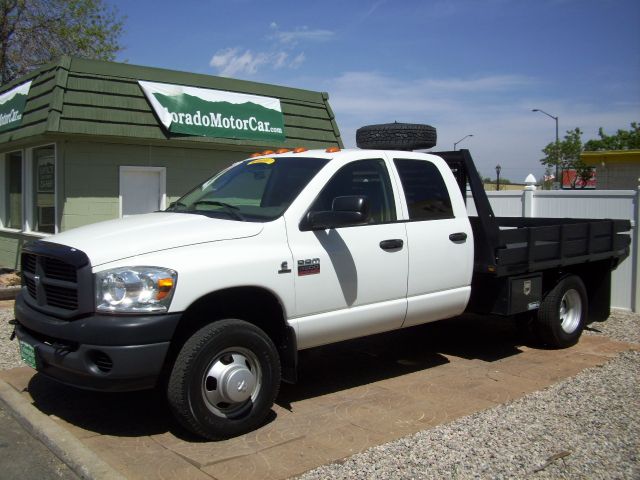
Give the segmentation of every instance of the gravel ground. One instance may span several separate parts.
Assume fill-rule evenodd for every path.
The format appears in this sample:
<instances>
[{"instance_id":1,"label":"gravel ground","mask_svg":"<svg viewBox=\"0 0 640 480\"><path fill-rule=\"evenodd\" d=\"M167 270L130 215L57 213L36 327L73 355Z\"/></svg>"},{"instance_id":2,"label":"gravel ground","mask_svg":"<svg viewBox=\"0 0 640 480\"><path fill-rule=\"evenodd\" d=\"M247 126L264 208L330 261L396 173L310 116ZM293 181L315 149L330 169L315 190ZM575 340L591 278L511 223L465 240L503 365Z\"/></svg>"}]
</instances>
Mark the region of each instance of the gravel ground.
<instances>
[{"instance_id":1,"label":"gravel ground","mask_svg":"<svg viewBox=\"0 0 640 480\"><path fill-rule=\"evenodd\" d=\"M520 399L390 443L373 448L337 463L321 467L302 476L304 480L333 478L338 479L401 478L431 479L452 478L504 479L511 478L551 479L640 479L640 352L630 351L621 354L604 366L586 370L578 375ZM592 324L585 334L606 335L616 340L640 343L640 315L615 309L607 322ZM21 366L16 343L7 341L13 328L7 323L13 316L8 302L0 302L0 370Z\"/></svg>"},{"instance_id":2,"label":"gravel ground","mask_svg":"<svg viewBox=\"0 0 640 480\"><path fill-rule=\"evenodd\" d=\"M4 301L0 301L0 370L4 369L8 369L24 365L21 360L18 351L18 345L17 340L9 341L10 336L13 331L13 326L8 323L8 321L14 318L13 311L13 302Z\"/></svg>"},{"instance_id":3,"label":"gravel ground","mask_svg":"<svg viewBox=\"0 0 640 480\"><path fill-rule=\"evenodd\" d=\"M585 333L599 335L605 335L611 338L619 341L635 343L640 343L640 314L636 314L632 312L617 310L613 310L611 316L604 322L597 322L589 325Z\"/></svg>"},{"instance_id":4,"label":"gravel ground","mask_svg":"<svg viewBox=\"0 0 640 480\"><path fill-rule=\"evenodd\" d=\"M300 478L304 480L323 479L407 478L418 479L506 479L519 478L542 479L640 479L640 351L629 351L621 354L603 366L589 369L574 377L517 400L399 440L364 451L338 463L324 466L307 473ZM620 341L640 343L640 315L616 310L606 322L591 324L588 334L605 335Z\"/></svg>"}]
</instances>

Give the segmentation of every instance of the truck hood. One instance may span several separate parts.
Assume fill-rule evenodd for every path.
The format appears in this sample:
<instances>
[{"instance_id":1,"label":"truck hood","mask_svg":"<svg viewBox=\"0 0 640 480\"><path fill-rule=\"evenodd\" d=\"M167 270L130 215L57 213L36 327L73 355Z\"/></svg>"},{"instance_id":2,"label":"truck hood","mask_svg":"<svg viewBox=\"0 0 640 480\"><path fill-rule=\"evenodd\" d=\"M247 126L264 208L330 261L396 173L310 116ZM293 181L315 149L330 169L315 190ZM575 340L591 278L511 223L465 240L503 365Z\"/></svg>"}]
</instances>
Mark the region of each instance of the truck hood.
<instances>
[{"instance_id":1,"label":"truck hood","mask_svg":"<svg viewBox=\"0 0 640 480\"><path fill-rule=\"evenodd\" d=\"M259 234L264 226L260 223L243 222L212 218L202 215L180 213L157 212L148 214L136 215L121 219L102 222L81 227L43 239L43 241L66 245L82 251L87 254L93 266L134 256L152 252L196 244L249 237Z\"/></svg>"}]
</instances>

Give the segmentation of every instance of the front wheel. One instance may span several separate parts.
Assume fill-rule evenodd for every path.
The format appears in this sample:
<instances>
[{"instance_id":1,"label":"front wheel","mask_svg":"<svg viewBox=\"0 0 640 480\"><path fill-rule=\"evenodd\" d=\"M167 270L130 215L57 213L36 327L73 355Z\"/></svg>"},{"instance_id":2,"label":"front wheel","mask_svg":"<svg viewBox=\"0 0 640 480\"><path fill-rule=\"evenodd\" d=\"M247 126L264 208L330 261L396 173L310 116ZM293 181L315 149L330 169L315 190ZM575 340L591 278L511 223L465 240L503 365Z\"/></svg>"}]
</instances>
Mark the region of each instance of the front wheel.
<instances>
[{"instance_id":1,"label":"front wheel","mask_svg":"<svg viewBox=\"0 0 640 480\"><path fill-rule=\"evenodd\" d=\"M203 327L187 340L177 357L170 376L167 390L168 400L174 414L181 424L195 434L214 440L236 436L258 428L266 419L278 393L280 382L280 365L277 351L271 339L259 328L247 322L239 320L222 320Z\"/></svg>"},{"instance_id":2,"label":"front wheel","mask_svg":"<svg viewBox=\"0 0 640 480\"><path fill-rule=\"evenodd\" d=\"M562 278L555 287L544 297L537 316L537 333L543 343L552 348L563 348L571 346L577 343L581 335L585 325L588 309L588 303L586 289L580 277L573 275Z\"/></svg>"}]
</instances>

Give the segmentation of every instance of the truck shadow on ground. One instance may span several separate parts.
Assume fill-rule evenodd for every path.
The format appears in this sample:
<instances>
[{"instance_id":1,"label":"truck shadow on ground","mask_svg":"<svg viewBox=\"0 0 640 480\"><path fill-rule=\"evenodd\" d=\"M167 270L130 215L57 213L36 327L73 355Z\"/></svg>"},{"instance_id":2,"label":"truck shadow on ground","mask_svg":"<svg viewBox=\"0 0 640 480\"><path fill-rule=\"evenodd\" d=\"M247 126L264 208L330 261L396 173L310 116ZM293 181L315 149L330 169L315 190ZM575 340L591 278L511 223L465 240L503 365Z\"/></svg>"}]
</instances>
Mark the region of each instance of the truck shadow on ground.
<instances>
[{"instance_id":1,"label":"truck shadow on ground","mask_svg":"<svg viewBox=\"0 0 640 480\"><path fill-rule=\"evenodd\" d=\"M463 316L453 319L307 350L301 352L299 364L299 382L294 385L283 384L276 404L291 411L291 403L439 366L449 362L447 355L490 362L521 353L515 328L507 321L494 317ZM112 393L85 391L59 384L37 373L29 382L28 389L36 407L45 414L57 417L69 424L79 438L97 434L130 437L146 436L169 432L187 441L200 441L187 433L174 421L161 389L140 392ZM275 421L276 415L274 411L268 422Z\"/></svg>"},{"instance_id":2,"label":"truck shadow on ground","mask_svg":"<svg viewBox=\"0 0 640 480\"><path fill-rule=\"evenodd\" d=\"M488 362L499 360L520 353L519 347L522 343L512 323L505 319L498 317L464 315L453 319L432 323L302 351L299 358L299 379L295 385L283 384L276 403L286 409L293 402L350 388L439 366L449 362L447 356L454 356L470 360L477 359Z\"/></svg>"}]
</instances>

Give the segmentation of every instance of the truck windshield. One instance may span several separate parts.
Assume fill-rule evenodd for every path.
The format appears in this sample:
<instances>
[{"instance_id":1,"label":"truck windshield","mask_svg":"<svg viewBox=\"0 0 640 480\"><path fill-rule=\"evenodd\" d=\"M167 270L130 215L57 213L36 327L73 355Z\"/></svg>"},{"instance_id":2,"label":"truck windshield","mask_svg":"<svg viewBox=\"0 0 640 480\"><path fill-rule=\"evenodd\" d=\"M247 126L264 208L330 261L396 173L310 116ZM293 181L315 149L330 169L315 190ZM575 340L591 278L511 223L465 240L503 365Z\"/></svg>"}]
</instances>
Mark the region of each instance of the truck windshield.
<instances>
[{"instance_id":1,"label":"truck windshield","mask_svg":"<svg viewBox=\"0 0 640 480\"><path fill-rule=\"evenodd\" d=\"M234 220L264 222L278 218L308 183L328 161L327 159L294 156L296 157L262 158L245 160L219 173L171 204L167 212L196 213L218 218L229 218Z\"/></svg>"}]
</instances>

